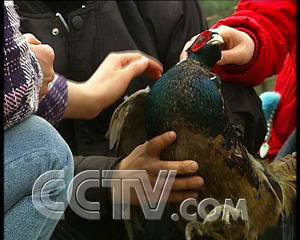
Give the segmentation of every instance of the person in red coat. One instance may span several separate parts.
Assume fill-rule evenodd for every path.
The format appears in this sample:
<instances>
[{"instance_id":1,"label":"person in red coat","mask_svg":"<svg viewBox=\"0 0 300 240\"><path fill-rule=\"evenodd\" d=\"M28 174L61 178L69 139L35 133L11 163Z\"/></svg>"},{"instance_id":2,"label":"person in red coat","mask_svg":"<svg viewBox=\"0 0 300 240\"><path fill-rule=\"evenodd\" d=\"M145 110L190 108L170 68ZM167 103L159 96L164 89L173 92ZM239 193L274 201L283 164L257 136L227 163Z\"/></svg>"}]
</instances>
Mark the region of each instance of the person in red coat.
<instances>
[{"instance_id":1,"label":"person in red coat","mask_svg":"<svg viewBox=\"0 0 300 240\"><path fill-rule=\"evenodd\" d=\"M272 127L266 135L265 144L269 145L266 158L272 160L282 156L288 142L292 138L295 146L296 116L296 103L297 99L296 90L296 24L297 8L295 0L283 1L265 1L241 0L234 14L217 22L212 28L220 34L224 40L224 44L222 52L222 57L212 71L218 74L223 81L233 82L251 86L255 86L263 82L268 77L278 73L278 75L274 91L281 95L279 104L273 118ZM282 219L277 228L272 228L260 237L260 240L268 239L283 240L294 240L296 235L295 214L287 219ZM187 42L181 54L180 59L183 60L187 58L187 50L194 41L198 35Z\"/></svg>"},{"instance_id":2,"label":"person in red coat","mask_svg":"<svg viewBox=\"0 0 300 240\"><path fill-rule=\"evenodd\" d=\"M212 71L218 74L223 81L239 83L250 86L255 86L262 83L266 78L278 73L278 76L274 91L278 92L281 96L280 102L273 118L273 124L269 134L271 136L266 140L269 146L267 158L271 160L274 158L284 143L296 127L296 22L297 10L296 1L292 0L286 1L265 1L241 0L235 12L230 16L217 22L212 28L220 34L224 40L224 44L222 52L222 57ZM186 49L193 43L197 35L187 42L181 55L181 61L187 57Z\"/></svg>"}]
</instances>

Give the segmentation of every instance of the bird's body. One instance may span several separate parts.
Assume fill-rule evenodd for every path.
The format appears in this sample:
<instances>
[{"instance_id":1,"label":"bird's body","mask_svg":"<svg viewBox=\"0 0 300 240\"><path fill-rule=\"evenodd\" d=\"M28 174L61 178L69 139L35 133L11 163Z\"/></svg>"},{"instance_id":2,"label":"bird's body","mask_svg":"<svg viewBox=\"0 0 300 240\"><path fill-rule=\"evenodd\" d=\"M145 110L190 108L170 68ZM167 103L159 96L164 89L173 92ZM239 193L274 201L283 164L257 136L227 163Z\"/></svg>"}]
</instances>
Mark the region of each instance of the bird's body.
<instances>
[{"instance_id":1,"label":"bird's body","mask_svg":"<svg viewBox=\"0 0 300 240\"><path fill-rule=\"evenodd\" d=\"M210 72L208 67L195 58L190 58L173 67L160 78L150 90L143 90L126 100L116 111L112 119L109 135L111 146L117 150L117 155L126 155L136 146L146 140L170 130L174 130L177 136L176 141L161 153L161 159L181 160L192 159L198 162L199 169L197 174L204 179L205 184L199 192L198 202L206 198L213 198L222 203L229 198L236 205L239 199L245 199L248 211L248 221L230 221L231 228L221 220L210 222L196 222L187 225L186 234L188 239L195 234L203 234L221 240L249 239L253 240L267 228L276 224L281 213L291 211L296 192L295 187L295 157L270 164L258 161L251 156L240 140L237 129L231 121L220 88L220 80L218 76ZM134 135L125 130L126 126L138 111L140 116L136 118L141 126L135 125L138 132ZM204 221L199 217L197 221Z\"/></svg>"}]
</instances>

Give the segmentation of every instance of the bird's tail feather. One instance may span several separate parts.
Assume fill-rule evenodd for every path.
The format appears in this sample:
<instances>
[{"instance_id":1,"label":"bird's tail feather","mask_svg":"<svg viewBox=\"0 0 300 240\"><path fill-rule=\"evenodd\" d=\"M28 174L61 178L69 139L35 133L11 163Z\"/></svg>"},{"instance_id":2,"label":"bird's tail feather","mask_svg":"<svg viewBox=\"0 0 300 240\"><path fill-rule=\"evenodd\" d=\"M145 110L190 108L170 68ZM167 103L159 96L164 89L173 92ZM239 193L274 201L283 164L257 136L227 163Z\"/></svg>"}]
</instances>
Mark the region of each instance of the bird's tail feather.
<instances>
[{"instance_id":1,"label":"bird's tail feather","mask_svg":"<svg viewBox=\"0 0 300 240\"><path fill-rule=\"evenodd\" d=\"M271 163L269 167L269 169L274 178L275 178L281 189L282 195L282 212L287 216L291 215L290 214L292 210L293 211L296 198L296 153L294 153L286 156Z\"/></svg>"}]
</instances>

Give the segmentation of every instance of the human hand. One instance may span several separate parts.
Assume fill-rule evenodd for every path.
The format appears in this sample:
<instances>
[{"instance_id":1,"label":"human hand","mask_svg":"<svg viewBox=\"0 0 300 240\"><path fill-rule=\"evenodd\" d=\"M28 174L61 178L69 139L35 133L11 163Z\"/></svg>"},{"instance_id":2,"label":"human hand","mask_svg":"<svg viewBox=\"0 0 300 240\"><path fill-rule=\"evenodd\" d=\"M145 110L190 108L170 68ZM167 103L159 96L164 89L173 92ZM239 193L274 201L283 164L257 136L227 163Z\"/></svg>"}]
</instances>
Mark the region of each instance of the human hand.
<instances>
[{"instance_id":1,"label":"human hand","mask_svg":"<svg viewBox=\"0 0 300 240\"><path fill-rule=\"evenodd\" d=\"M187 51L189 48L194 42L199 35L198 33L197 35L193 36L185 45L180 55L180 62L186 60L188 58L188 54Z\"/></svg>"},{"instance_id":2,"label":"human hand","mask_svg":"<svg viewBox=\"0 0 300 240\"><path fill-rule=\"evenodd\" d=\"M125 158L116 166L115 170L146 170L152 186L155 186L160 170L177 170L177 175L192 174L198 170L198 166L197 162L191 160L177 161L162 161L159 156L161 151L175 141L176 137L176 132L170 131L158 136L138 146L132 151L130 155ZM195 198L198 196L197 192L203 185L203 179L198 176L190 176L188 177L176 177L170 192L168 199L163 199L164 201L173 202L181 202L188 198ZM131 191L131 204L140 204L137 196L134 190ZM126 174L126 171L116 178L130 179L135 178L131 173ZM152 191L152 189L145 189L145 191Z\"/></svg>"},{"instance_id":3,"label":"human hand","mask_svg":"<svg viewBox=\"0 0 300 240\"><path fill-rule=\"evenodd\" d=\"M225 43L222 46L222 55L221 59L216 63L219 65L232 64L243 65L249 62L253 56L254 52L255 45L253 40L248 34L244 32L228 26L221 25L217 28L213 30L221 35ZM186 60L188 56L186 51L193 43L199 34L191 38L191 40L186 43L180 56L180 61Z\"/></svg>"},{"instance_id":4,"label":"human hand","mask_svg":"<svg viewBox=\"0 0 300 240\"><path fill-rule=\"evenodd\" d=\"M45 95L47 94L49 90L48 85L50 82L54 80L54 72L53 65L55 57L54 51L50 45L46 44L42 44L33 34L27 33L23 35L28 43L29 47L34 53L39 62L41 69L43 73L43 83L40 90L39 97L40 99Z\"/></svg>"},{"instance_id":5,"label":"human hand","mask_svg":"<svg viewBox=\"0 0 300 240\"><path fill-rule=\"evenodd\" d=\"M83 86L89 99L93 100L88 102L90 106L94 106L92 113L86 118L92 118L96 116L104 109L108 107L119 99L124 94L130 83L135 77L144 73L155 79L160 77L163 71L163 67L159 61L139 51L125 51L123 52L110 53L87 82L85 82Z\"/></svg>"}]
</instances>

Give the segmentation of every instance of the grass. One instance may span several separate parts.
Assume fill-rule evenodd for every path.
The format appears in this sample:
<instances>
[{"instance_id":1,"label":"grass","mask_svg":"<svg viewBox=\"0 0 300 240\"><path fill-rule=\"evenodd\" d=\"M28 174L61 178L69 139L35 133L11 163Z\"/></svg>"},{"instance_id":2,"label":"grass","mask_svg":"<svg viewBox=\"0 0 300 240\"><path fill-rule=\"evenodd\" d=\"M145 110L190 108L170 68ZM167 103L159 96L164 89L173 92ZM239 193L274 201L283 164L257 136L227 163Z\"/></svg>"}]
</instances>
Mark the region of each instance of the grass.
<instances>
[{"instance_id":1,"label":"grass","mask_svg":"<svg viewBox=\"0 0 300 240\"><path fill-rule=\"evenodd\" d=\"M221 0L217 1L211 0L198 0L198 2L202 8L203 12L207 19L209 27L210 27L216 22L220 19L224 18L232 14L234 11L239 1L237 0Z\"/></svg>"}]
</instances>

